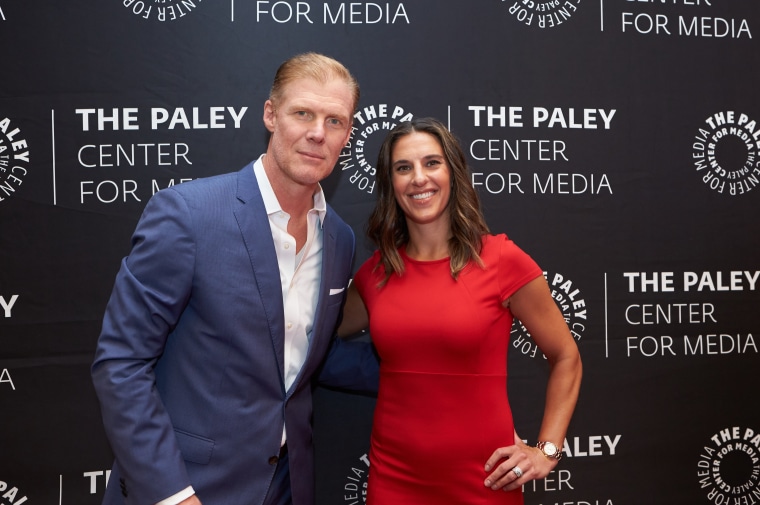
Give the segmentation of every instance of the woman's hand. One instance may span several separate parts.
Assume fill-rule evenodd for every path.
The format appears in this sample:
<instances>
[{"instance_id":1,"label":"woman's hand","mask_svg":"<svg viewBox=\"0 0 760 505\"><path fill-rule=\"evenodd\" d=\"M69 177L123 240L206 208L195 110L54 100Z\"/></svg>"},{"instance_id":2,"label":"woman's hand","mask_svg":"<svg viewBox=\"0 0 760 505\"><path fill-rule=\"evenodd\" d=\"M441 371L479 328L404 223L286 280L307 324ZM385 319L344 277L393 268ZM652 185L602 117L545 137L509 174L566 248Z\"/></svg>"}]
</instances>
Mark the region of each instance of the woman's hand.
<instances>
[{"instance_id":1,"label":"woman's hand","mask_svg":"<svg viewBox=\"0 0 760 505\"><path fill-rule=\"evenodd\" d=\"M485 471L489 473L483 485L494 490L510 491L520 487L529 481L546 477L556 466L558 462L548 458L537 448L528 446L519 438L515 436L515 445L496 449L486 463Z\"/></svg>"}]
</instances>

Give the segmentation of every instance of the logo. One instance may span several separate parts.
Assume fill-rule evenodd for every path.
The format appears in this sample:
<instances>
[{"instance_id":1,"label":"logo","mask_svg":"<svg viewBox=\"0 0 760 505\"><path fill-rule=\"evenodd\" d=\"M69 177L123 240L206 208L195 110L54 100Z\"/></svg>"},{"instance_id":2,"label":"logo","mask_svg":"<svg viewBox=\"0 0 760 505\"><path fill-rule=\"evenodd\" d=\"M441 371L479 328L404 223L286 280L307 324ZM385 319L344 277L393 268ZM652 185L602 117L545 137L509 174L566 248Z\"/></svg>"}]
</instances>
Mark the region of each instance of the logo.
<instances>
[{"instance_id":1,"label":"logo","mask_svg":"<svg viewBox=\"0 0 760 505\"><path fill-rule=\"evenodd\" d=\"M376 156L387 133L395 127L398 123L411 120L414 116L399 105L378 104L365 107L354 115L358 126L354 126L348 143L339 156L338 165L342 171L349 173L349 179L352 185L364 193L372 194L375 187L376 166Z\"/></svg>"},{"instance_id":2,"label":"logo","mask_svg":"<svg viewBox=\"0 0 760 505\"><path fill-rule=\"evenodd\" d=\"M404 4L400 3L394 6L389 3L360 2L340 3L337 6L324 2L321 16L318 8L313 12L309 3L301 1L297 2L256 0L256 22L272 21L279 24L291 23L300 24L310 24L321 23L325 25L346 24L382 24L411 23Z\"/></svg>"},{"instance_id":3,"label":"logo","mask_svg":"<svg viewBox=\"0 0 760 505\"><path fill-rule=\"evenodd\" d=\"M605 172L588 173L574 172L573 148L563 139L546 137L556 135L557 130L599 131L602 135L610 130L618 109L505 105L490 105L476 104L467 106L468 115L473 128L485 132L478 138L469 140L469 155L477 164L477 170L472 171L472 185L483 189L490 194L521 194L532 193L538 195L589 195L614 194L610 179ZM515 162L509 171L505 171L503 162ZM530 130L547 130L540 134ZM514 129L524 129L520 133ZM531 174L528 167L534 168Z\"/></svg>"},{"instance_id":4,"label":"logo","mask_svg":"<svg viewBox=\"0 0 760 505\"><path fill-rule=\"evenodd\" d=\"M622 318L632 333L625 336L626 353L626 357L661 358L665 357L739 354L758 355L758 347L751 333L727 332L720 327L732 317L726 311L727 299L744 298L749 291L753 297L759 288L760 271L740 270L722 271L647 272L630 271L622 273L627 285L624 290L637 298L629 301L622 314ZM708 297L718 296L718 300L704 300ZM605 275L605 291L607 279Z\"/></svg>"},{"instance_id":5,"label":"logo","mask_svg":"<svg viewBox=\"0 0 760 505\"><path fill-rule=\"evenodd\" d=\"M169 109L160 107L98 108L81 107L74 109L74 125L83 133L78 138L79 145L73 155L78 162L80 178L77 189L70 188L65 193L68 203L73 195L80 205L95 205L100 204L129 205L147 200L160 189L192 180L194 154L192 140L198 140L201 136L229 128L240 129L248 107L219 106L207 107L180 107Z\"/></svg>"},{"instance_id":6,"label":"logo","mask_svg":"<svg viewBox=\"0 0 760 505\"><path fill-rule=\"evenodd\" d=\"M17 189L21 186L28 172L29 156L29 152L27 142L23 137L19 128L13 125L9 118L4 118L0 120L0 203L14 194Z\"/></svg>"},{"instance_id":7,"label":"logo","mask_svg":"<svg viewBox=\"0 0 760 505\"><path fill-rule=\"evenodd\" d=\"M370 462L367 454L363 454L355 465L356 466L352 466L345 479L344 490L344 500L346 505L358 505L366 502L367 492L367 475L370 464Z\"/></svg>"},{"instance_id":8,"label":"logo","mask_svg":"<svg viewBox=\"0 0 760 505\"><path fill-rule=\"evenodd\" d=\"M512 0L508 12L518 21L528 26L536 26L541 29L552 28L560 25L570 20L576 12L581 0L549 0L545 1L537 0Z\"/></svg>"},{"instance_id":9,"label":"logo","mask_svg":"<svg viewBox=\"0 0 760 505\"><path fill-rule=\"evenodd\" d=\"M122 0L123 6L131 13L144 19L155 19L161 22L174 21L183 17L195 10L202 0Z\"/></svg>"},{"instance_id":10,"label":"logo","mask_svg":"<svg viewBox=\"0 0 760 505\"><path fill-rule=\"evenodd\" d=\"M27 501L27 497L20 493L18 488L13 486L12 485L0 480L0 505L21 505Z\"/></svg>"},{"instance_id":11,"label":"logo","mask_svg":"<svg viewBox=\"0 0 760 505\"><path fill-rule=\"evenodd\" d=\"M744 114L733 111L717 112L706 119L704 125L698 129L692 148L695 169L703 181L709 188L722 194L739 195L749 192L759 184L760 166L758 159L758 148L760 148L760 128L755 120Z\"/></svg>"},{"instance_id":12,"label":"logo","mask_svg":"<svg viewBox=\"0 0 760 505\"><path fill-rule=\"evenodd\" d=\"M655 2L647 1L645 6L631 5L629 0L626 4L626 9L642 9L642 12L623 11L619 16L611 16L621 20L621 33L633 33L644 36L678 36L694 38L738 39L742 38L753 39L747 19L716 16L710 11L714 6L711 0L675 2L657 2L661 5L651 5ZM722 2L713 2L717 5Z\"/></svg>"},{"instance_id":13,"label":"logo","mask_svg":"<svg viewBox=\"0 0 760 505\"><path fill-rule=\"evenodd\" d=\"M752 429L735 426L721 430L710 438L710 442L704 446L697 465L697 472L700 486L709 502L715 505L742 503L757 503L760 498L760 434Z\"/></svg>"},{"instance_id":14,"label":"logo","mask_svg":"<svg viewBox=\"0 0 760 505\"><path fill-rule=\"evenodd\" d=\"M572 280L565 278L561 273L554 273L549 282L548 272L543 273L550 285L551 295L558 306L570 330L571 334L576 341L581 341L582 333L586 328L587 312L585 300L580 294L580 290L576 288ZM519 320L515 319L511 331L513 347L524 355L534 358L540 353L538 347L531 338L529 332ZM540 355L545 359L547 358L541 353Z\"/></svg>"}]
</instances>

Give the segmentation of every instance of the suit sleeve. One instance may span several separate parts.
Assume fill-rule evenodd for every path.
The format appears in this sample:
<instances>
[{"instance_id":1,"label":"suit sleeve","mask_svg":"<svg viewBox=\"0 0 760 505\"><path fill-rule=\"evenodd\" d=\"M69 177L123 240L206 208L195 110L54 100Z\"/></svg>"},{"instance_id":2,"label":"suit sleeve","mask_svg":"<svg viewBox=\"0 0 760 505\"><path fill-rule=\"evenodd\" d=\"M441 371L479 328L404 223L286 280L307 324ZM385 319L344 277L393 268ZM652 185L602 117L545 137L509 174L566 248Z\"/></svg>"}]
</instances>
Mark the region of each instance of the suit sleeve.
<instances>
[{"instance_id":1,"label":"suit sleeve","mask_svg":"<svg viewBox=\"0 0 760 505\"><path fill-rule=\"evenodd\" d=\"M326 359L317 381L322 385L357 392L377 394L379 383L379 360L370 341L357 340L350 340L334 337Z\"/></svg>"},{"instance_id":2,"label":"suit sleeve","mask_svg":"<svg viewBox=\"0 0 760 505\"><path fill-rule=\"evenodd\" d=\"M116 461L129 492L128 503L152 504L174 494L190 485L171 422L155 386L154 366L164 350L167 338L182 312L190 295L195 253L195 248L188 208L181 196L173 190L165 190L158 193L149 201L132 237L132 251L122 262L107 306L92 368L92 377L100 403L106 433L116 457Z\"/></svg>"},{"instance_id":3,"label":"suit sleeve","mask_svg":"<svg viewBox=\"0 0 760 505\"><path fill-rule=\"evenodd\" d=\"M320 385L357 392L373 394L377 394L379 383L379 361L371 342L363 339L344 339L338 338L334 331L340 323L342 312L334 327L330 328L332 339L325 359L317 375L317 381ZM343 245L343 254L333 254L330 259L338 266L340 281L335 281L334 286L344 286L348 285L355 248L355 241L353 230L341 220L341 233L339 242ZM342 301L341 312L345 302L345 292ZM331 212L329 216L337 219L337 215Z\"/></svg>"}]
</instances>

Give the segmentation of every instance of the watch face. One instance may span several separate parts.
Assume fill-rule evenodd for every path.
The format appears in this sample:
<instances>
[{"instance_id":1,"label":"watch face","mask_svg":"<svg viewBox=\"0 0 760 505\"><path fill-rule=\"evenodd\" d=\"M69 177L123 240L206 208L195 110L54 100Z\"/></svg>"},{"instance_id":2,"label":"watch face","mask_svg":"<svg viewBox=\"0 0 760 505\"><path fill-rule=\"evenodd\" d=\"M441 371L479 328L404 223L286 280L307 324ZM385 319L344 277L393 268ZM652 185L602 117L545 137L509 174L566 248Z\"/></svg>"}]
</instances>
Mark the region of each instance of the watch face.
<instances>
[{"instance_id":1,"label":"watch face","mask_svg":"<svg viewBox=\"0 0 760 505\"><path fill-rule=\"evenodd\" d=\"M546 454L550 456L554 456L557 452L557 447L551 442L546 442L543 447L543 450Z\"/></svg>"}]
</instances>

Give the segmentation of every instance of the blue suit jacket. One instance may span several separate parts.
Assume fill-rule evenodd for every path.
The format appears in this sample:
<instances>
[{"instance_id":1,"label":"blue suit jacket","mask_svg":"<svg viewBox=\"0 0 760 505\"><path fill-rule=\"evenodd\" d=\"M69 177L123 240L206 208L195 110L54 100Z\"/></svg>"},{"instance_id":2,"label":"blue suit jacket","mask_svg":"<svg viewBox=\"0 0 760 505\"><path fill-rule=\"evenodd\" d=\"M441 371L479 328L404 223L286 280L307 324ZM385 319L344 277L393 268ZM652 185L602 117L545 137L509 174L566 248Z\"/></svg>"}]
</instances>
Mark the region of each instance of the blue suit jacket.
<instances>
[{"instance_id":1,"label":"blue suit jacket","mask_svg":"<svg viewBox=\"0 0 760 505\"><path fill-rule=\"evenodd\" d=\"M367 345L358 346L332 339L350 277L354 248L354 234L329 206L324 223L322 279L308 356L294 385L286 392L284 386L284 323L280 277L269 223L252 167L248 165L239 172L188 182L159 192L149 201L133 236L131 254L122 261L106 311L92 371L107 434L116 458L103 503L151 505L191 484L204 505L261 504L275 470L269 458L278 454L284 422L287 428L294 505L313 505L314 481L312 438L312 379L330 350L324 373L336 386L367 390L377 389L377 365Z\"/></svg>"}]
</instances>

